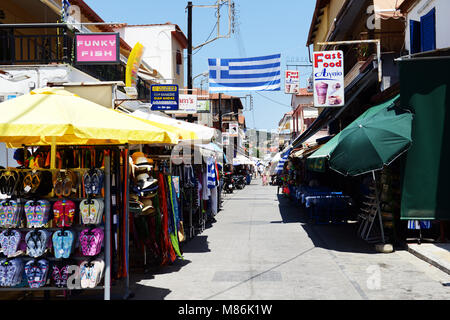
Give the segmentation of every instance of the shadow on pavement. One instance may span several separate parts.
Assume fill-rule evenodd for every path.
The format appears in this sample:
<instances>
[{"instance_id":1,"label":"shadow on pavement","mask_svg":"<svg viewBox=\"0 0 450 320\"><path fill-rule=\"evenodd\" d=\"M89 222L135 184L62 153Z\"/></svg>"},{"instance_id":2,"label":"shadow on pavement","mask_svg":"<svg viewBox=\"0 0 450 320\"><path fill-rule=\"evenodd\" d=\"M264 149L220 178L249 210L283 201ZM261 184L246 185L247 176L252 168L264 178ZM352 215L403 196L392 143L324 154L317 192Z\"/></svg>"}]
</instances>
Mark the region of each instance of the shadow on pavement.
<instances>
[{"instance_id":1,"label":"shadow on pavement","mask_svg":"<svg viewBox=\"0 0 450 320\"><path fill-rule=\"evenodd\" d=\"M164 298L172 291L168 289L144 285L137 283L135 283L132 288L133 296L132 300L164 300ZM140 298L135 298L138 297Z\"/></svg>"},{"instance_id":2,"label":"shadow on pavement","mask_svg":"<svg viewBox=\"0 0 450 320\"><path fill-rule=\"evenodd\" d=\"M357 230L358 226L356 222L351 222L344 224L337 224L317 225L309 221L308 217L304 209L294 201L278 193L279 209L282 221L272 221L272 223L300 223L302 227L306 232L316 247L320 247L325 249L343 252L364 253L368 254L377 253L373 245L367 243L357 236Z\"/></svg>"},{"instance_id":3,"label":"shadow on pavement","mask_svg":"<svg viewBox=\"0 0 450 320\"><path fill-rule=\"evenodd\" d=\"M211 250L209 249L208 242L207 240L208 236L202 235L198 235L186 243L182 244L181 249L184 253L193 253L210 252Z\"/></svg>"}]
</instances>

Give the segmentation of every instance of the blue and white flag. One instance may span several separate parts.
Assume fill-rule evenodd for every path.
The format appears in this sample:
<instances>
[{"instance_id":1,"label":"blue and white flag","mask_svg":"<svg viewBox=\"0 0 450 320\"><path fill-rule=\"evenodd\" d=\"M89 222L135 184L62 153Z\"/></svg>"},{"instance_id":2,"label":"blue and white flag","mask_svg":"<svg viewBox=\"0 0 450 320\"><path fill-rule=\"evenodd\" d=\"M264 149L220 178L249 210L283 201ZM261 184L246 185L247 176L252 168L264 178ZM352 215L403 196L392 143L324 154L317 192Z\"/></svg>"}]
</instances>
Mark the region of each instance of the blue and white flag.
<instances>
[{"instance_id":1,"label":"blue and white flag","mask_svg":"<svg viewBox=\"0 0 450 320\"><path fill-rule=\"evenodd\" d=\"M61 17L63 22L67 22L70 14L69 13L69 9L71 5L70 4L68 0L63 0L62 3L61 13Z\"/></svg>"},{"instance_id":2,"label":"blue and white flag","mask_svg":"<svg viewBox=\"0 0 450 320\"><path fill-rule=\"evenodd\" d=\"M287 160L287 159L291 152L292 148L290 148L285 152L283 153L280 160L279 161L277 166L275 170L275 174L278 174L282 172L284 167L284 165Z\"/></svg>"},{"instance_id":3,"label":"blue and white flag","mask_svg":"<svg viewBox=\"0 0 450 320\"><path fill-rule=\"evenodd\" d=\"M223 59L208 59L209 69L209 92L238 91L276 91L281 89L281 54L276 54L267 56L247 58Z\"/></svg>"}]
</instances>

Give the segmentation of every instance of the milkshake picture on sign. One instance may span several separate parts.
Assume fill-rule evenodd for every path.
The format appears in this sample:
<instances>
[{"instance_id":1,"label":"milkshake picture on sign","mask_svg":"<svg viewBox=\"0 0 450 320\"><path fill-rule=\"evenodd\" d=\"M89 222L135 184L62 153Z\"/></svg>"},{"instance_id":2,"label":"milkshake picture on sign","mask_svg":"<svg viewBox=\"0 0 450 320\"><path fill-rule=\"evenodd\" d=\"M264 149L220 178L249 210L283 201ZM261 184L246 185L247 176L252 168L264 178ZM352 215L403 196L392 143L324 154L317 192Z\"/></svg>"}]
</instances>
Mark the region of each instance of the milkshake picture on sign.
<instances>
[{"instance_id":1,"label":"milkshake picture on sign","mask_svg":"<svg viewBox=\"0 0 450 320\"><path fill-rule=\"evenodd\" d=\"M319 82L315 84L316 91L318 99L318 103L323 106L326 102L328 87L328 83L323 82Z\"/></svg>"},{"instance_id":2,"label":"milkshake picture on sign","mask_svg":"<svg viewBox=\"0 0 450 320\"><path fill-rule=\"evenodd\" d=\"M313 70L314 88L314 105L318 107L339 107L345 105L344 96L345 98L344 73L344 56L342 51L336 50L338 51L330 51L314 52Z\"/></svg>"}]
</instances>

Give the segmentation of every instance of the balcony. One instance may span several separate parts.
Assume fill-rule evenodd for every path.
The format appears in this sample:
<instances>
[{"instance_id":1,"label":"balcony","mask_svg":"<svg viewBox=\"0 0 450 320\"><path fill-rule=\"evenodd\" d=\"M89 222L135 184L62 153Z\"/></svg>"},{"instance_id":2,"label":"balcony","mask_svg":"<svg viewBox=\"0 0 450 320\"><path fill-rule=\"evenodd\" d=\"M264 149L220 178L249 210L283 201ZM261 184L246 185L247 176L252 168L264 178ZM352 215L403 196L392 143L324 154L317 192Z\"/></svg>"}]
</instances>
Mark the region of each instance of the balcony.
<instances>
[{"instance_id":1,"label":"balcony","mask_svg":"<svg viewBox=\"0 0 450 320\"><path fill-rule=\"evenodd\" d=\"M4 26L0 25L0 64L8 65L23 64L39 64L60 63L69 62L69 54L73 48L73 34L69 34L69 31L65 25L51 27L43 25L20 25L13 27Z\"/></svg>"}]
</instances>

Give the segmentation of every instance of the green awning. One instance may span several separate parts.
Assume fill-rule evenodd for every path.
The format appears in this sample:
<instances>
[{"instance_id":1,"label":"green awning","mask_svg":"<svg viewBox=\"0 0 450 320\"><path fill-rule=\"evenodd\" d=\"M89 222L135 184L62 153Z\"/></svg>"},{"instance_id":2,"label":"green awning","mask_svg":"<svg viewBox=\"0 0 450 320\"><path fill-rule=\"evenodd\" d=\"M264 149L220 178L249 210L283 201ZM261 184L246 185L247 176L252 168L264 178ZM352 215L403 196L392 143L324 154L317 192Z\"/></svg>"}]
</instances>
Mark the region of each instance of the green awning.
<instances>
[{"instance_id":1,"label":"green awning","mask_svg":"<svg viewBox=\"0 0 450 320\"><path fill-rule=\"evenodd\" d=\"M406 161L403 182L401 209L401 219L406 220L414 219L441 220L450 220L450 214L450 109L450 57L436 59L411 59L400 62L401 96L402 106L409 107L415 114L412 131L413 145L409 150Z\"/></svg>"},{"instance_id":2,"label":"green awning","mask_svg":"<svg viewBox=\"0 0 450 320\"><path fill-rule=\"evenodd\" d=\"M330 158L331 153L335 150L339 142L341 137L342 131L335 136L314 153L308 157L307 162L307 168L312 171L323 172L325 171L327 162ZM385 111L391 106L399 99L399 94L397 96L379 105L373 107L367 110L361 115L353 122L349 126L362 120L373 116L381 111Z\"/></svg>"}]
</instances>

